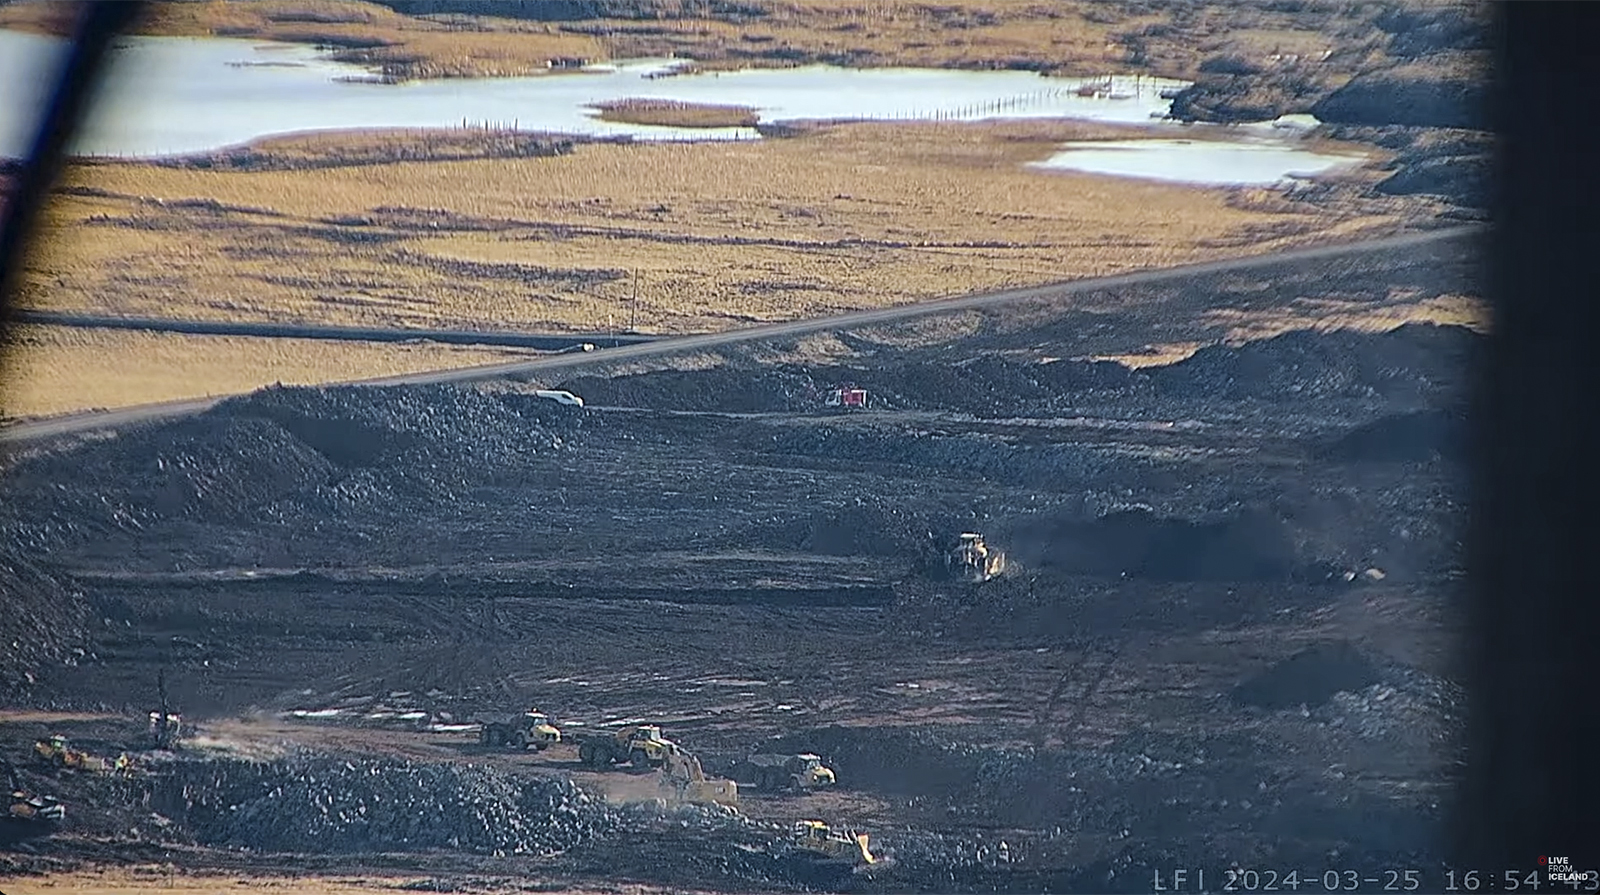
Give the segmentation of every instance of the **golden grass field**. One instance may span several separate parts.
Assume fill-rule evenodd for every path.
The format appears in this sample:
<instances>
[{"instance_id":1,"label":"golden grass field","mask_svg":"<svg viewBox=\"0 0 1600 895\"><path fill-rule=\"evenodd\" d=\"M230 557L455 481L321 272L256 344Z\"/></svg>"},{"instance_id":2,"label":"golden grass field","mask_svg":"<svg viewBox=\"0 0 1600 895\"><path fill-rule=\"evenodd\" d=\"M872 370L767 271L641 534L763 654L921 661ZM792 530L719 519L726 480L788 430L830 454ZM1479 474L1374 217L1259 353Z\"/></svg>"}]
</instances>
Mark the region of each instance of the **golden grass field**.
<instances>
[{"instance_id":1,"label":"golden grass field","mask_svg":"<svg viewBox=\"0 0 1600 895\"><path fill-rule=\"evenodd\" d=\"M1073 76L1093 76L1121 70L1190 78L1203 57L1231 52L1260 57L1275 53L1316 57L1336 49L1344 51L1325 65L1346 73L1381 51L1347 35L1361 34L1380 7L1304 3L1300 9L1225 2L1151 4L1128 0L1056 0L1046 3L981 0L798 0L744 0L736 6L759 14L718 13L713 6L688 0L645 0L631 4L659 14L658 18L598 18L565 23L496 18L492 4L481 5L486 16L420 19L354 0L212 1L156 4L139 30L148 34L239 37L327 44L344 48L338 58L369 65L401 78L500 76L545 72L550 58L572 57L590 60L677 55L715 67L831 62L860 66L889 65L1035 68ZM0 27L60 33L64 4L31 0L0 7Z\"/></svg>"},{"instance_id":2,"label":"golden grass field","mask_svg":"<svg viewBox=\"0 0 1600 895\"><path fill-rule=\"evenodd\" d=\"M506 362L534 354L516 349L486 349L428 343L363 343L88 330L20 325L6 353L4 387L0 392L0 416L8 418L44 416L95 408L111 408L169 400L241 393L280 382L287 385L345 381L437 369Z\"/></svg>"},{"instance_id":3,"label":"golden grass field","mask_svg":"<svg viewBox=\"0 0 1600 895\"><path fill-rule=\"evenodd\" d=\"M694 103L660 99L626 98L595 105L601 120L646 125L698 128L752 127L760 121L759 116L754 108L746 106Z\"/></svg>"},{"instance_id":4,"label":"golden grass field","mask_svg":"<svg viewBox=\"0 0 1600 895\"><path fill-rule=\"evenodd\" d=\"M1027 169L1024 163L1049 156L1060 139L1115 135L1115 128L1044 122L985 124L823 126L796 138L726 143L579 144L568 154L547 157L381 164L255 172L190 170L136 162L76 166L45 220L44 247L31 261L21 299L29 307L131 315L367 325L596 330L622 328L636 311L639 330L660 333L703 331L1235 255L1272 252L1292 245L1389 233L1427 212L1418 202L1295 203L1265 191L1219 190Z\"/></svg>"},{"instance_id":5,"label":"golden grass field","mask_svg":"<svg viewBox=\"0 0 1600 895\"><path fill-rule=\"evenodd\" d=\"M789 138L727 143L573 143L560 154L504 155L506 135L484 134L477 159L470 140L410 131L275 138L251 147L238 169L95 161L71 168L43 223L42 246L30 260L20 298L26 307L118 315L377 326L593 331L636 327L652 334L703 331L919 301L942 296L1279 250L1309 243L1383 235L1429 219L1432 207L1414 199L1293 201L1271 190L1222 190L1028 169L1063 140L1126 136L1127 127L1031 120L977 124L809 124ZM25 384L0 404L8 415L36 415L241 391L276 382L315 383L491 362L505 354L471 349L40 329L23 341L15 362Z\"/></svg>"}]
</instances>

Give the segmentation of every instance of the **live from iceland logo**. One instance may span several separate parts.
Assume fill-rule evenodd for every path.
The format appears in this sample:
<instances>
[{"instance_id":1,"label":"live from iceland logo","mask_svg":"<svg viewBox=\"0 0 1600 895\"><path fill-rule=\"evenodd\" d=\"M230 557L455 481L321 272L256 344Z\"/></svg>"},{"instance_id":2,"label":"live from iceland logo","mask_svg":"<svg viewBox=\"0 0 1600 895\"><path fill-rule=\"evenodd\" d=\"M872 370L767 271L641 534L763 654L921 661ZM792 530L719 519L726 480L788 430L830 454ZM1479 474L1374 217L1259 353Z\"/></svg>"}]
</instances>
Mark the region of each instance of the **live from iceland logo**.
<instances>
[{"instance_id":1,"label":"live from iceland logo","mask_svg":"<svg viewBox=\"0 0 1600 895\"><path fill-rule=\"evenodd\" d=\"M1553 856L1539 856L1538 861L1545 873L1548 881L1554 883L1562 882L1574 884L1588 882L1600 879L1600 871L1592 870L1575 870L1568 856Z\"/></svg>"}]
</instances>

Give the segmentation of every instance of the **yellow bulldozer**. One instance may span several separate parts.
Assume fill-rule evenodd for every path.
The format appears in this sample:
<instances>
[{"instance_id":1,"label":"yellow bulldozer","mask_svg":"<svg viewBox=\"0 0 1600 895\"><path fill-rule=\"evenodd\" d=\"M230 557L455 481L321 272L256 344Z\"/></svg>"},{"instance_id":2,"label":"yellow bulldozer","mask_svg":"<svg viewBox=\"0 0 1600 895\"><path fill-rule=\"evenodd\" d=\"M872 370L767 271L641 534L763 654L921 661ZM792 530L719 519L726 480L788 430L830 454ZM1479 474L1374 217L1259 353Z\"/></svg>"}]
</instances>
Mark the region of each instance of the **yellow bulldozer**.
<instances>
[{"instance_id":1,"label":"yellow bulldozer","mask_svg":"<svg viewBox=\"0 0 1600 895\"><path fill-rule=\"evenodd\" d=\"M1006 567L1005 553L986 544L981 534L973 532L959 534L955 544L948 552L945 559L946 568L953 577L973 583L986 582L1002 574Z\"/></svg>"},{"instance_id":2,"label":"yellow bulldozer","mask_svg":"<svg viewBox=\"0 0 1600 895\"><path fill-rule=\"evenodd\" d=\"M870 851L868 834L834 828L819 820L809 819L795 822L792 827L788 844L800 854L823 863L857 866L873 865L878 861Z\"/></svg>"},{"instance_id":3,"label":"yellow bulldozer","mask_svg":"<svg viewBox=\"0 0 1600 895\"><path fill-rule=\"evenodd\" d=\"M734 780L710 778L705 775L698 757L673 744L666 752L661 777L661 786L678 801L694 804L719 804L731 806L738 804L738 787Z\"/></svg>"}]
</instances>

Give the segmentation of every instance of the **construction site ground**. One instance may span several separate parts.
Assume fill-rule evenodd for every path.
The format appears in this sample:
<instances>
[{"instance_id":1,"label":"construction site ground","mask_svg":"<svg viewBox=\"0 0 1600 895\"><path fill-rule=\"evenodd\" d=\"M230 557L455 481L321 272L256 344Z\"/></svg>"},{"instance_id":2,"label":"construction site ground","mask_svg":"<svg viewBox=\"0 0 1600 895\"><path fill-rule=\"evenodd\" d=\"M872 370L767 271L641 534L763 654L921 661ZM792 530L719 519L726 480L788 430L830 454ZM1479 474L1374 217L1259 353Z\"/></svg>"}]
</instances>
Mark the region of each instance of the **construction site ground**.
<instances>
[{"instance_id":1,"label":"construction site ground","mask_svg":"<svg viewBox=\"0 0 1600 895\"><path fill-rule=\"evenodd\" d=\"M0 873L34 878L158 867L173 875L265 880L364 877L449 890L663 886L716 891L1148 891L1154 871L1176 868L1435 869L1461 711L1452 651L1463 510L1459 412L1476 335L1472 239L1248 276L1222 274L1053 305L1046 301L566 377L459 388L269 389L185 418L13 455L0 524L18 607L60 624L0 633L50 659L6 669L0 753L23 765L35 738L61 732L95 754L136 753L132 776L54 774L25 765L24 783L69 805L61 830L0 845ZM817 751L839 773L837 789L801 796L742 792L739 812L664 805L652 774L581 768L570 742L542 754L488 751L464 724L476 713L536 707L569 732L656 722L718 774L751 751ZM784 862L768 849L789 822L812 817L868 833L881 863L855 872ZM1005 576L977 586L940 578L940 550L961 531L979 531L1010 558ZM194 735L172 755L138 748L160 669ZM824 408L825 392L846 382L869 390L867 411ZM582 411L535 398L534 386L569 388L589 401Z\"/></svg>"}]
</instances>

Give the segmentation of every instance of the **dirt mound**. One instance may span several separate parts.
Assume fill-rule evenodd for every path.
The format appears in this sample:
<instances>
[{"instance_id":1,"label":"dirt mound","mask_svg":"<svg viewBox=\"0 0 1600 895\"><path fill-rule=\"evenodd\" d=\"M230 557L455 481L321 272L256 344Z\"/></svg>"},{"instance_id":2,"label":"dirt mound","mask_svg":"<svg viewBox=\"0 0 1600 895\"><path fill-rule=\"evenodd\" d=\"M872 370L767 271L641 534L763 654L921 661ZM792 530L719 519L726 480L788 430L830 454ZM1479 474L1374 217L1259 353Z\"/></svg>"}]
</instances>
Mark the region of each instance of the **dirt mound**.
<instances>
[{"instance_id":1,"label":"dirt mound","mask_svg":"<svg viewBox=\"0 0 1600 895\"><path fill-rule=\"evenodd\" d=\"M1465 456L1467 434L1464 414L1457 410L1428 410L1387 416L1353 429L1323 447L1320 452L1321 456L1340 461L1373 461L1426 462L1435 458L1459 460Z\"/></svg>"},{"instance_id":2,"label":"dirt mound","mask_svg":"<svg viewBox=\"0 0 1600 895\"><path fill-rule=\"evenodd\" d=\"M11 470L7 484L10 501L0 525L12 543L29 550L140 532L156 522L311 524L354 510L366 512L388 503L444 500L530 456L558 449L570 421L560 421L550 402L523 402L451 387L399 388L278 388L231 399L198 416L134 429L115 438L29 459Z\"/></svg>"},{"instance_id":3,"label":"dirt mound","mask_svg":"<svg viewBox=\"0 0 1600 895\"><path fill-rule=\"evenodd\" d=\"M530 431L525 416L499 397L452 386L404 387L270 388L223 402L207 415L223 418L271 420L341 467L391 466L407 462L448 457L460 462L502 463L527 450L549 445L549 438Z\"/></svg>"},{"instance_id":4,"label":"dirt mound","mask_svg":"<svg viewBox=\"0 0 1600 895\"><path fill-rule=\"evenodd\" d=\"M8 541L28 551L46 551L63 543L94 541L111 535L135 533L160 520L243 520L264 502L324 482L335 468L329 460L277 425L267 420L227 418L209 414L130 431L112 440L84 445L59 453L41 455L19 464L8 474L3 526Z\"/></svg>"},{"instance_id":5,"label":"dirt mound","mask_svg":"<svg viewBox=\"0 0 1600 895\"><path fill-rule=\"evenodd\" d=\"M1089 521L1040 521L1007 535L1007 552L1027 568L1076 574L1174 581L1253 581L1290 579L1302 565L1291 530L1285 522L1263 511L1244 511L1214 520L1204 521L1159 516L1145 508L1114 512Z\"/></svg>"},{"instance_id":6,"label":"dirt mound","mask_svg":"<svg viewBox=\"0 0 1600 895\"><path fill-rule=\"evenodd\" d=\"M523 779L477 767L303 755L271 763L234 760L177 763L157 781L151 804L202 843L272 852L340 853L420 850L443 848L490 854L542 854L562 851L588 841L616 824L613 812L561 778Z\"/></svg>"},{"instance_id":7,"label":"dirt mound","mask_svg":"<svg viewBox=\"0 0 1600 895\"><path fill-rule=\"evenodd\" d=\"M1016 360L986 354L954 362L920 362L872 368L783 366L756 370L729 368L694 371L656 371L609 378L588 376L571 379L557 386L583 396L590 404L664 409L762 412L822 410L824 398L829 389L848 383L867 389L873 407L921 410L951 410L987 416L1015 413L1019 407L1048 408L1061 398L1085 391L1124 388L1136 379L1128 368L1114 362Z\"/></svg>"},{"instance_id":8,"label":"dirt mound","mask_svg":"<svg viewBox=\"0 0 1600 895\"><path fill-rule=\"evenodd\" d=\"M1432 58L1424 62L1411 62L1359 75L1312 106L1310 112L1321 121L1365 125L1399 125L1433 127L1486 129L1487 125L1486 79L1470 65L1442 63Z\"/></svg>"},{"instance_id":9,"label":"dirt mound","mask_svg":"<svg viewBox=\"0 0 1600 895\"><path fill-rule=\"evenodd\" d=\"M789 526L785 544L808 552L831 556L899 556L919 549L929 537L922 520L907 511L902 505L883 499L858 497L853 502L838 506L822 508Z\"/></svg>"},{"instance_id":10,"label":"dirt mound","mask_svg":"<svg viewBox=\"0 0 1600 895\"><path fill-rule=\"evenodd\" d=\"M826 374L828 379L850 378L870 392L875 403L920 410L952 410L982 416L1008 416L1021 410L1048 411L1061 405L1062 400L1080 392L1121 389L1135 382L1134 374L1125 366L1111 361L1025 360L982 354L976 357L956 362L920 362L847 374L843 372Z\"/></svg>"},{"instance_id":11,"label":"dirt mound","mask_svg":"<svg viewBox=\"0 0 1600 895\"><path fill-rule=\"evenodd\" d=\"M0 603L5 607L0 613L0 700L14 700L31 687L47 667L74 660L86 653L89 607L84 595L18 555L14 550L0 550Z\"/></svg>"},{"instance_id":12,"label":"dirt mound","mask_svg":"<svg viewBox=\"0 0 1600 895\"><path fill-rule=\"evenodd\" d=\"M1244 681L1232 691L1231 697L1236 703L1274 710L1290 708L1301 705L1318 706L1325 704L1338 692L1358 693L1380 682L1379 669L1353 645L1346 641L1332 641L1308 647Z\"/></svg>"},{"instance_id":13,"label":"dirt mound","mask_svg":"<svg viewBox=\"0 0 1600 895\"><path fill-rule=\"evenodd\" d=\"M821 409L824 388L805 371L788 366L763 370L718 369L694 371L666 370L612 377L584 376L565 381L556 386L582 396L588 404L675 410L698 410L743 413Z\"/></svg>"},{"instance_id":14,"label":"dirt mound","mask_svg":"<svg viewBox=\"0 0 1600 895\"><path fill-rule=\"evenodd\" d=\"M1379 192L1391 195L1430 195L1443 197L1458 204L1476 208L1487 208L1491 194L1490 187L1492 182L1492 158L1487 154L1439 157L1411 162L1375 187Z\"/></svg>"},{"instance_id":15,"label":"dirt mound","mask_svg":"<svg viewBox=\"0 0 1600 895\"><path fill-rule=\"evenodd\" d=\"M1294 68L1278 71L1251 71L1232 67L1229 61L1212 57L1201 64L1202 73L1198 79L1174 98L1171 109L1172 116L1185 121L1236 122L1267 121L1286 114L1306 112L1324 92L1324 86L1310 71ZM1208 66L1229 69L1225 71L1207 71Z\"/></svg>"},{"instance_id":16,"label":"dirt mound","mask_svg":"<svg viewBox=\"0 0 1600 895\"><path fill-rule=\"evenodd\" d=\"M1160 391L1174 396L1216 399L1254 398L1277 401L1316 398L1381 398L1393 401L1419 401L1461 389L1472 353L1482 338L1466 327L1408 324L1386 333L1374 334L1343 330L1327 333L1299 330L1235 347L1223 345L1205 347L1181 362L1150 370L1151 380Z\"/></svg>"}]
</instances>

